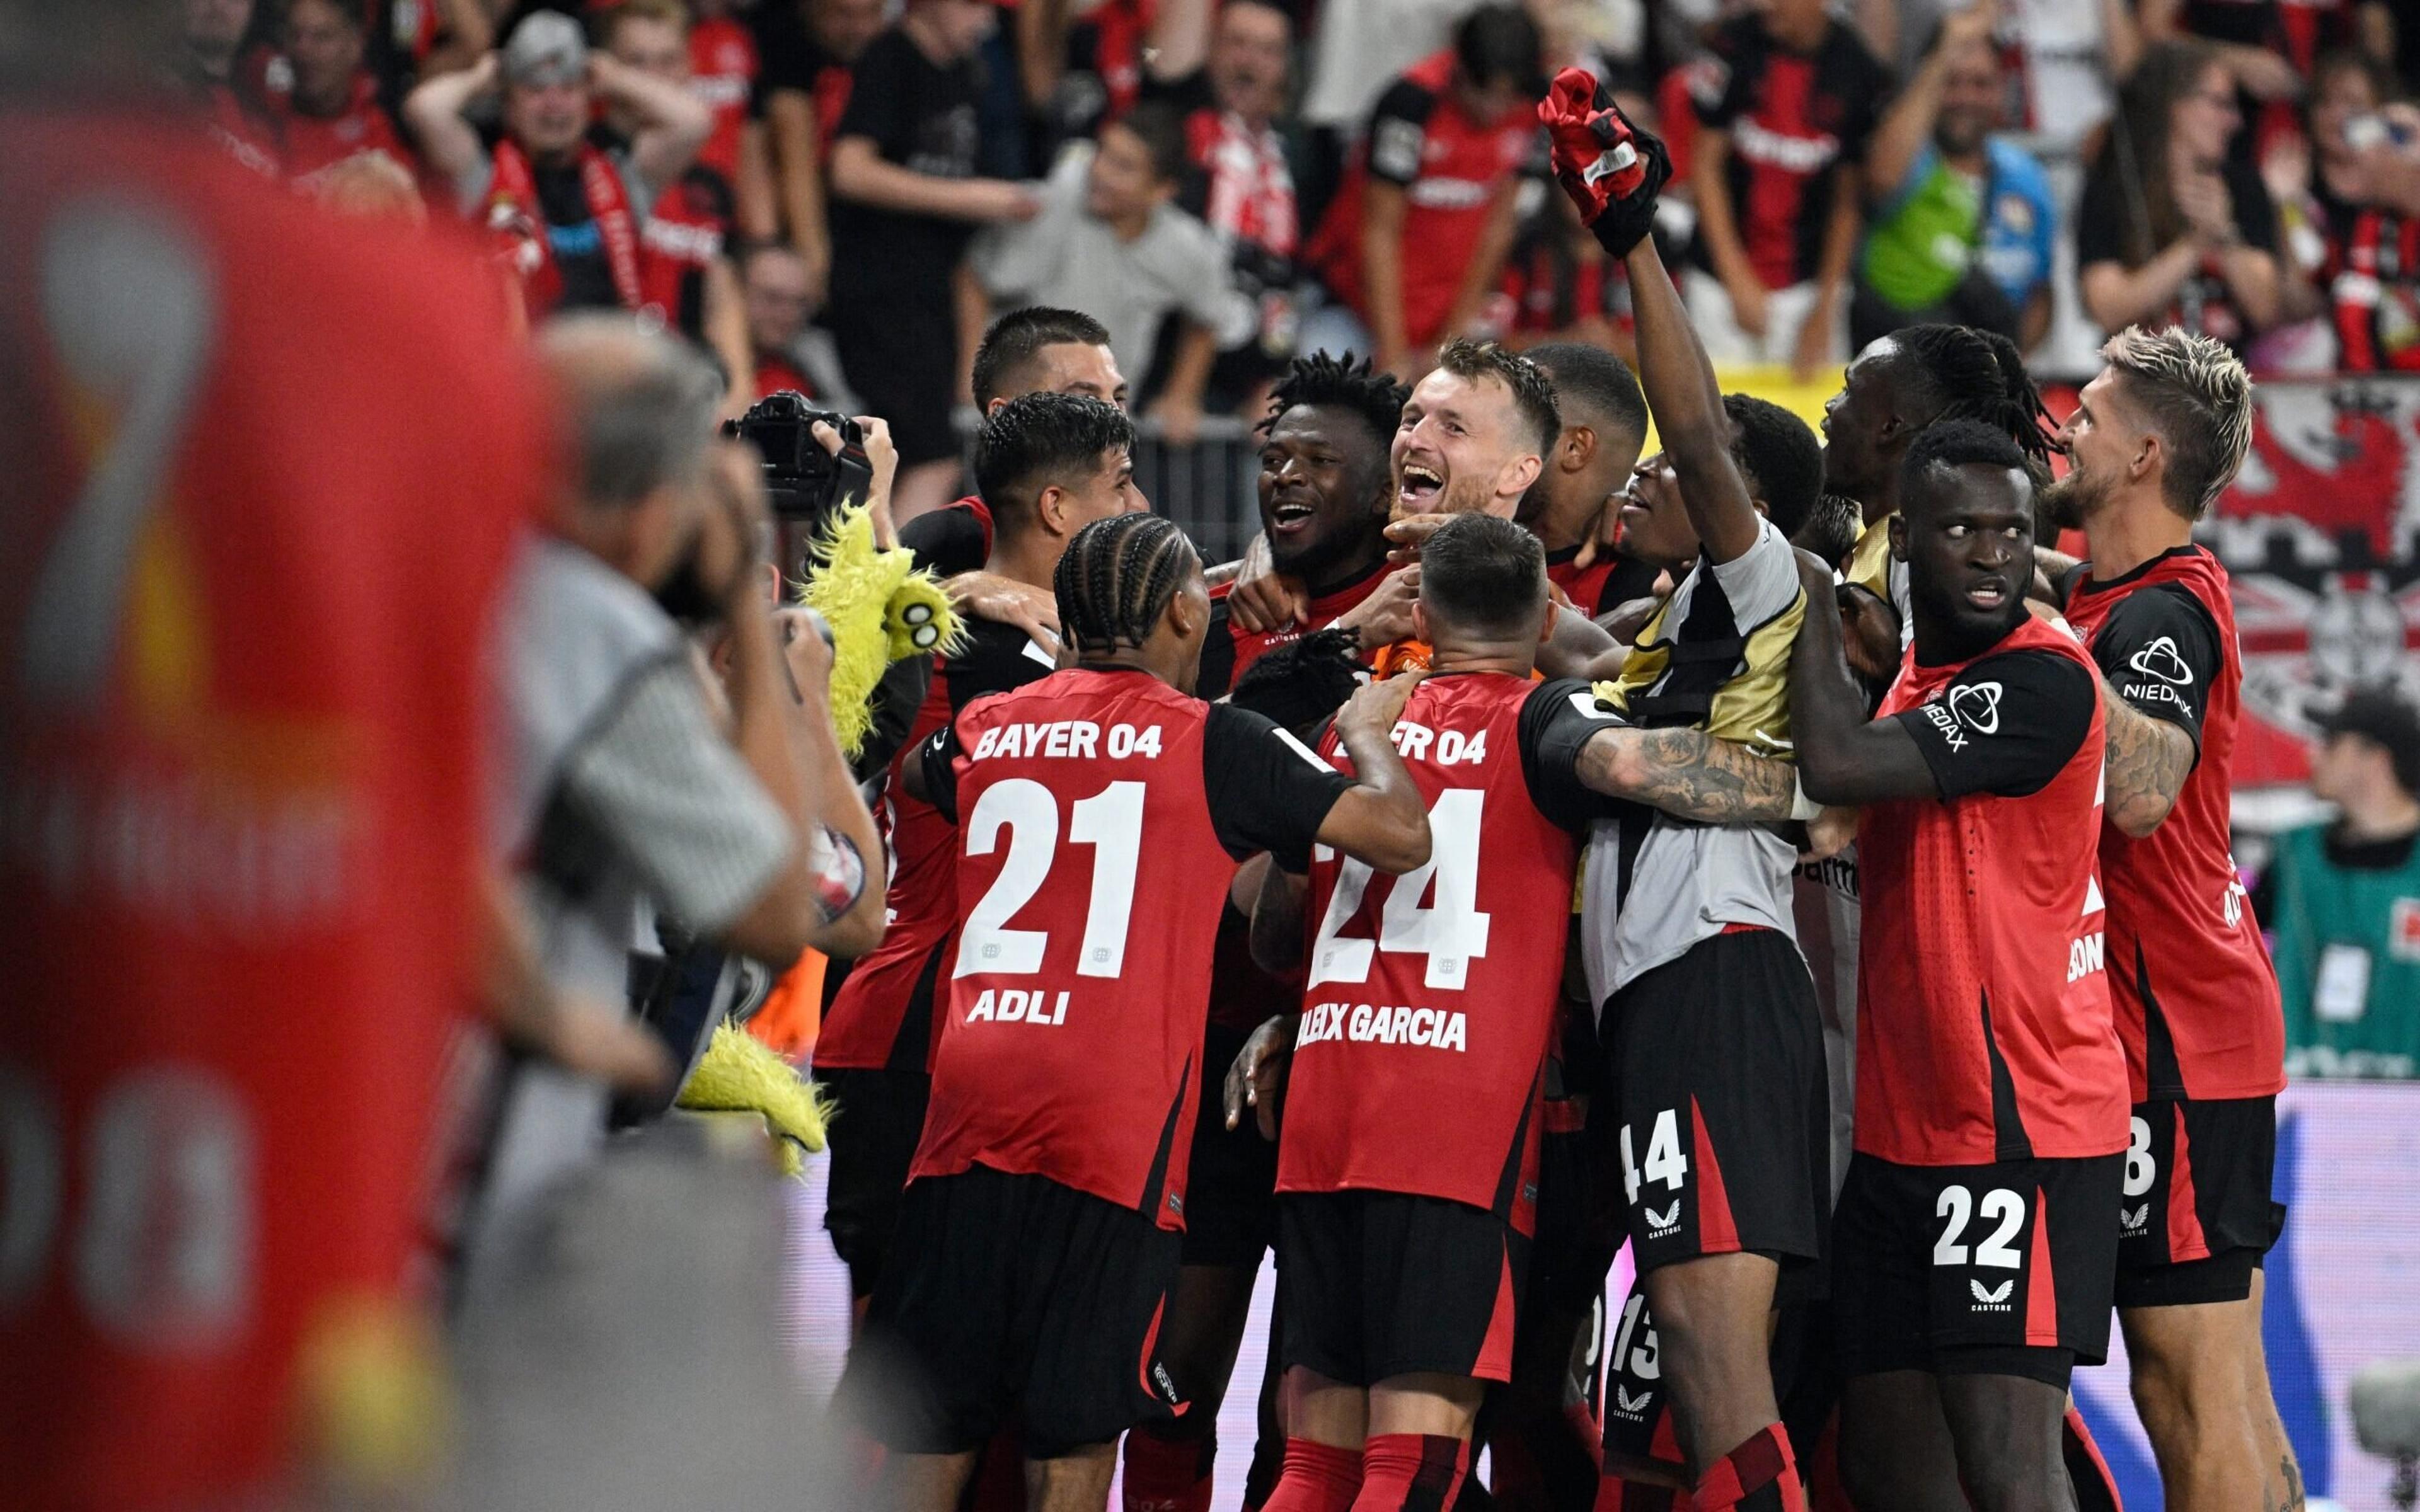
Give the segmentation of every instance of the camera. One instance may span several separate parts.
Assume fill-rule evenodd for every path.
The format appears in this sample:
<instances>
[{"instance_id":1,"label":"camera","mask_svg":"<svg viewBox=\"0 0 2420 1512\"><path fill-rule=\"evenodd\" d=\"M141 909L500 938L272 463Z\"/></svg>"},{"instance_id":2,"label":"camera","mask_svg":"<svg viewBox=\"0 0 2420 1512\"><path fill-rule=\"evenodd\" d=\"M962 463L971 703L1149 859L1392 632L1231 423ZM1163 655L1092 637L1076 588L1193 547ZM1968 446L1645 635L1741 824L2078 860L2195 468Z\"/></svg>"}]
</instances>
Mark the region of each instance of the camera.
<instances>
[{"instance_id":1,"label":"camera","mask_svg":"<svg viewBox=\"0 0 2420 1512\"><path fill-rule=\"evenodd\" d=\"M853 498L861 501L870 495L873 472L863 448L863 429L851 418L814 408L801 393L782 390L761 399L737 420L725 424L725 435L748 441L762 455L771 508L778 520L817 528L840 503ZM829 453L812 432L817 421L831 425L843 440L839 454Z\"/></svg>"}]
</instances>

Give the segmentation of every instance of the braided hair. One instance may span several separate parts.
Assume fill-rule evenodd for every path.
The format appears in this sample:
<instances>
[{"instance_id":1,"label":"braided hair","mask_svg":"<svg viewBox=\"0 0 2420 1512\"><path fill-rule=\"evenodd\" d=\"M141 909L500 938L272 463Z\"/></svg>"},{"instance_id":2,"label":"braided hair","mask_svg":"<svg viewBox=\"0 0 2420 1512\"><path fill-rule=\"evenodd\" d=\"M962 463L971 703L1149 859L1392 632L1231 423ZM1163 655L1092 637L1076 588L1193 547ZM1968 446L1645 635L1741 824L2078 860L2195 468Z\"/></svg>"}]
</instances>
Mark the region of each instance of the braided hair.
<instances>
[{"instance_id":1,"label":"braided hair","mask_svg":"<svg viewBox=\"0 0 2420 1512\"><path fill-rule=\"evenodd\" d=\"M1286 412L1298 406L1333 407L1350 411L1369 425L1381 449L1388 445L1400 424L1402 410L1412 391L1388 372L1373 372L1369 358L1355 362L1350 352L1340 358L1322 352L1292 361L1286 374L1273 391L1267 414L1256 428L1264 436Z\"/></svg>"},{"instance_id":2,"label":"braided hair","mask_svg":"<svg viewBox=\"0 0 2420 1512\"><path fill-rule=\"evenodd\" d=\"M1094 521L1076 532L1055 568L1053 584L1063 631L1078 651L1114 651L1123 645L1140 648L1147 641L1171 599L1200 566L1200 555L1181 528L1166 517L1145 514L1125 514Z\"/></svg>"},{"instance_id":3,"label":"braided hair","mask_svg":"<svg viewBox=\"0 0 2420 1512\"><path fill-rule=\"evenodd\" d=\"M1900 361L1892 365L1903 392L1931 411L1927 424L1963 419L1978 421L2008 436L2024 454L2038 485L2047 479L2052 437L2055 432L2016 345L2004 335L1965 326L1932 323L1905 327L1890 334Z\"/></svg>"}]
</instances>

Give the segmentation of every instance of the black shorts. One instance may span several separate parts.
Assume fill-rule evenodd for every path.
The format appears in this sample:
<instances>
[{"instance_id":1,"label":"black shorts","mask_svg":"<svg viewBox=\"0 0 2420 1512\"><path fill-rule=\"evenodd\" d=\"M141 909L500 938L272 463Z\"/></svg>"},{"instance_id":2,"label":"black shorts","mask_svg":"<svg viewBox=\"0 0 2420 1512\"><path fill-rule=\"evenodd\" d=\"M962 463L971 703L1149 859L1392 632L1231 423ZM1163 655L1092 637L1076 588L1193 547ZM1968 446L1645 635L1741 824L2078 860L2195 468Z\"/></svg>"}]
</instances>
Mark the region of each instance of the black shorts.
<instances>
[{"instance_id":1,"label":"black shorts","mask_svg":"<svg viewBox=\"0 0 2420 1512\"><path fill-rule=\"evenodd\" d=\"M853 1296L870 1296L888 1261L908 1175L919 1142L930 1091L929 1077L921 1071L837 1069L815 1070L812 1080L830 1098L835 1109L827 1134L829 1152L825 1224L837 1254L850 1273Z\"/></svg>"},{"instance_id":2,"label":"black shorts","mask_svg":"<svg viewBox=\"0 0 2420 1512\"><path fill-rule=\"evenodd\" d=\"M1495 1381L1510 1380L1519 1293L1528 1262L1528 1241L1492 1212L1448 1199L1379 1191L1280 1194L1278 1246L1281 1361L1342 1382L1364 1386L1411 1372L1431 1372Z\"/></svg>"},{"instance_id":3,"label":"black shorts","mask_svg":"<svg viewBox=\"0 0 2420 1512\"><path fill-rule=\"evenodd\" d=\"M1608 1000L1610 1062L1620 1102L1614 1169L1622 1177L1634 1255L1639 1272L1703 1256L1741 1252L1765 1254L1804 1273L1790 1294L1802 1295L1814 1268L1792 1263L1820 1261L1829 1205L1829 1095L1820 1011L1805 960L1786 934L1758 928L1717 934L1630 982Z\"/></svg>"},{"instance_id":4,"label":"black shorts","mask_svg":"<svg viewBox=\"0 0 2420 1512\"><path fill-rule=\"evenodd\" d=\"M2252 1274L2281 1231L2284 1210L2271 1199L2275 1147L2274 1098L2152 1102L2134 1104L2123 1178L2116 1303L2127 1308L2242 1301L2250 1295Z\"/></svg>"},{"instance_id":5,"label":"black shorts","mask_svg":"<svg viewBox=\"0 0 2420 1512\"><path fill-rule=\"evenodd\" d=\"M902 469L964 455L953 421L959 336L947 288L916 300L845 298L838 288L824 316L846 380L866 411L887 420Z\"/></svg>"},{"instance_id":6,"label":"black shorts","mask_svg":"<svg viewBox=\"0 0 2420 1512\"><path fill-rule=\"evenodd\" d=\"M1225 1127L1224 1078L1251 1033L1213 1023L1206 1027L1199 1109L1194 1131L1187 1185L1183 1258L1185 1264L1256 1268L1276 1236L1275 1184L1279 1145L1261 1134L1254 1110L1249 1108L1233 1132Z\"/></svg>"},{"instance_id":7,"label":"black shorts","mask_svg":"<svg viewBox=\"0 0 2420 1512\"><path fill-rule=\"evenodd\" d=\"M977 1165L955 1176L919 1179L904 1195L895 1261L876 1293L861 1348L853 1351L848 1372L879 1377L854 1388L868 1406L876 1437L897 1453L955 1454L983 1443L1015 1413L1029 1458L1049 1458L1111 1441L1141 1422L1174 1415L1181 1406L1172 1380L1157 1357L1158 1334L1179 1263L1180 1237L1137 1211L1035 1175L1008 1174Z\"/></svg>"},{"instance_id":8,"label":"black shorts","mask_svg":"<svg viewBox=\"0 0 2420 1512\"><path fill-rule=\"evenodd\" d=\"M2100 1364L2106 1356L2118 1242L2117 1204L2124 1156L2024 1160L1977 1165L1916 1166L1854 1154L1836 1214L1831 1263L1837 1346L1844 1378L1910 1368L1950 1374L1982 1371L2027 1376L2064 1387L2073 1363Z\"/></svg>"}]
</instances>

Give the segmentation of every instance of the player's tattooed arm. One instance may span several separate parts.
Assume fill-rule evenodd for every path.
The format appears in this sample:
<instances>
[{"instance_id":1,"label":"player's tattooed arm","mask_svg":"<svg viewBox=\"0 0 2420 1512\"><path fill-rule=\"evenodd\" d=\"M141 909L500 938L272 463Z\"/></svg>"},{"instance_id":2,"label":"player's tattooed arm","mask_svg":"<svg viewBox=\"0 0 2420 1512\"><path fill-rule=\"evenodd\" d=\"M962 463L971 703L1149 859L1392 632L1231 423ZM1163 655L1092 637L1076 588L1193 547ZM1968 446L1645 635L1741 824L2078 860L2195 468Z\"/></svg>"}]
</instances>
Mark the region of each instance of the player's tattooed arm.
<instances>
[{"instance_id":1,"label":"player's tattooed arm","mask_svg":"<svg viewBox=\"0 0 2420 1512\"><path fill-rule=\"evenodd\" d=\"M1609 727L1595 733L1582 749L1575 771L1591 791L1643 803L1680 817L1714 824L1780 822L1792 818L1797 787L1794 770L1789 764L1755 755L1737 744L1695 730Z\"/></svg>"},{"instance_id":2,"label":"player's tattooed arm","mask_svg":"<svg viewBox=\"0 0 2420 1512\"><path fill-rule=\"evenodd\" d=\"M1804 616L1791 659L1792 726L1801 783L1807 798L1824 805L1856 805L1899 798L1938 796L1939 785L1916 740L1897 718L1869 719L1866 697L1845 662L1839 616L1811 611ZM1831 602L1834 582L1830 567L1802 550L1798 555L1803 585L1814 606Z\"/></svg>"},{"instance_id":3,"label":"player's tattooed arm","mask_svg":"<svg viewBox=\"0 0 2420 1512\"><path fill-rule=\"evenodd\" d=\"M2100 682L2106 720L2105 773L2106 782L2105 811L2109 820L2130 838L2141 839L2152 833L2170 813L2198 756L2192 735L2179 724L2142 713L2126 701L2103 677Z\"/></svg>"}]
</instances>

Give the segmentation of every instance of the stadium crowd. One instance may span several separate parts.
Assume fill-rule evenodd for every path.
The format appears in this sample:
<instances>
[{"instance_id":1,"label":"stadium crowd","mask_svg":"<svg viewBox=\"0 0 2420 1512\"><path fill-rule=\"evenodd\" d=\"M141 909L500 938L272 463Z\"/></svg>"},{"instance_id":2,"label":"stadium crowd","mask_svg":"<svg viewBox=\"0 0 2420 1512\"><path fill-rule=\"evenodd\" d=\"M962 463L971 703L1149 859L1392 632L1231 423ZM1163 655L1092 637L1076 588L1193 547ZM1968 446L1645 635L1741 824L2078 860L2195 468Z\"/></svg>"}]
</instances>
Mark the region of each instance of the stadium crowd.
<instances>
[{"instance_id":1,"label":"stadium crowd","mask_svg":"<svg viewBox=\"0 0 2420 1512\"><path fill-rule=\"evenodd\" d=\"M1700 1L1168 0L132 1L63 10L6 0L0 185L1 413L32 502L6 596L6 944L59 1005L0 1030L0 1434L36 1506L228 1506L396 1475L361 1424L400 1420L425 1304L463 1341L525 1336L560 1259L560 1204L618 1132L656 1127L723 1025L775 1020L830 1118L825 1221L855 1308L831 1505L1099 1507L1207 1512L1219 1456L1249 1457L1248 1505L1281 1512L1469 1508L2116 1508L2070 1383L2118 1330L2168 1506L2303 1505L2261 1350L2277 1096L2296 1074L2412 1075L2420 953L2345 924L2419 930L2420 712L2378 689L2324 715L2313 784L2339 817L2287 836L2251 890L2229 848L2243 667L2227 573L2195 532L2251 453L2257 378L2420 369L2420 25L2381 0ZM849 634L801 602L804 474L852 478L870 555L928 573L957 628L859 679ZM1137 486L1137 454L1242 434L1257 467L1250 548L1216 562ZM1818 427L1717 378L1749 364L1839 382ZM1264 1381L1232 1380L1269 1255L1280 1288ZM1218 1404L1258 1393L1258 1443L1220 1444ZM2055 420L2035 373L2089 378Z\"/></svg>"}]
</instances>

